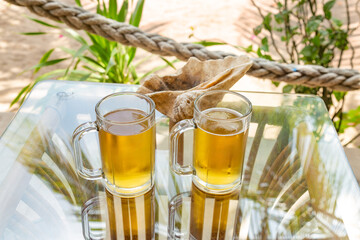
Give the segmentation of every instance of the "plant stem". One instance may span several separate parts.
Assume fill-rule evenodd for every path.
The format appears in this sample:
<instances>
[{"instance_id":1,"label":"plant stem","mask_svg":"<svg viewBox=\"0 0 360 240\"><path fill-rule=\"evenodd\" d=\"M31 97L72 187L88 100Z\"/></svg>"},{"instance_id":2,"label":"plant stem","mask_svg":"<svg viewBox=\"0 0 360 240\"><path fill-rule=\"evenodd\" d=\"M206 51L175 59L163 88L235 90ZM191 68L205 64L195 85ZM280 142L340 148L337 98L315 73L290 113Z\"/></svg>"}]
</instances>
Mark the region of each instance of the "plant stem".
<instances>
[{"instance_id":1,"label":"plant stem","mask_svg":"<svg viewBox=\"0 0 360 240\"><path fill-rule=\"evenodd\" d=\"M349 46L351 50L352 54L350 60L350 64L351 68L354 68L354 65L353 60L355 56L355 49L351 43L349 41ZM355 4L355 12L358 16L359 20L360 18L360 13L358 5L359 7L360 0L357 0ZM360 24L360 20L355 28L354 26L351 30L348 30L348 32L349 34L354 32L355 30L359 28ZM348 17L348 26L350 23L350 12L347 17ZM349 12L348 7L347 8L347 12Z\"/></svg>"},{"instance_id":2,"label":"plant stem","mask_svg":"<svg viewBox=\"0 0 360 240\"><path fill-rule=\"evenodd\" d=\"M350 29L350 16L349 5L348 0L345 0L346 13L347 21L347 25L346 27L348 33Z\"/></svg>"},{"instance_id":3,"label":"plant stem","mask_svg":"<svg viewBox=\"0 0 360 240\"><path fill-rule=\"evenodd\" d=\"M339 108L333 116L332 119L333 122L335 118L343 109L345 101L345 94L342 99L339 100L342 100L340 108Z\"/></svg>"},{"instance_id":4,"label":"plant stem","mask_svg":"<svg viewBox=\"0 0 360 240\"><path fill-rule=\"evenodd\" d=\"M290 31L289 20L289 16L287 15L284 19L284 25L286 41L285 46L286 44L286 49L290 57L290 62L294 63L293 56L293 51L290 50L289 45L289 41L288 36L290 36ZM284 11L288 11L288 0L285 0L284 3Z\"/></svg>"},{"instance_id":5,"label":"plant stem","mask_svg":"<svg viewBox=\"0 0 360 240\"><path fill-rule=\"evenodd\" d=\"M343 112L341 111L339 115L339 119L340 117L339 122L339 123L336 129L337 133L339 133L339 129L340 130L343 118Z\"/></svg>"},{"instance_id":6,"label":"plant stem","mask_svg":"<svg viewBox=\"0 0 360 240\"><path fill-rule=\"evenodd\" d=\"M275 43L274 37L273 36L273 32L270 30L267 31L270 33L270 37L275 50L281 58L283 62L286 62L286 60L279 50L276 44ZM256 5L255 1L253 0L251 0L252 3L257 9L262 18L264 19L265 17L262 13L260 7Z\"/></svg>"},{"instance_id":7,"label":"plant stem","mask_svg":"<svg viewBox=\"0 0 360 240\"><path fill-rule=\"evenodd\" d=\"M310 8L310 10L313 16L316 15L316 8L313 9L313 7L314 7L312 2L311 1L311 0L308 1ZM316 0L315 1L315 7L316 5Z\"/></svg>"},{"instance_id":8,"label":"plant stem","mask_svg":"<svg viewBox=\"0 0 360 240\"><path fill-rule=\"evenodd\" d=\"M349 5L348 0L345 0L346 14L347 19L347 23L346 27L347 33L349 33L350 27L350 18ZM337 67L339 68L341 65L343 54L343 53L345 49L346 48L342 48L340 52L339 62L338 63ZM351 65L353 65L352 60L350 60ZM353 66L352 67L353 69Z\"/></svg>"},{"instance_id":9,"label":"plant stem","mask_svg":"<svg viewBox=\"0 0 360 240\"><path fill-rule=\"evenodd\" d=\"M351 143L356 139L359 137L360 137L360 133L359 133L353 137L350 141L343 145L345 147Z\"/></svg>"}]
</instances>

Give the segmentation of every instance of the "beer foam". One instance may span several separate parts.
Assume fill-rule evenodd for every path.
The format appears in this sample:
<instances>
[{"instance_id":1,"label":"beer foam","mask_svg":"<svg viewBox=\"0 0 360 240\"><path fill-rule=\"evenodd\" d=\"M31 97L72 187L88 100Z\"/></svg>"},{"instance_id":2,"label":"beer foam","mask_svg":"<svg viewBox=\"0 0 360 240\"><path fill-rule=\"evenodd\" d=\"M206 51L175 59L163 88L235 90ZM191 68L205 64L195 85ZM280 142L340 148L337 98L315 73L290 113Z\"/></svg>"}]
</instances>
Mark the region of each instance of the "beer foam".
<instances>
[{"instance_id":1,"label":"beer foam","mask_svg":"<svg viewBox=\"0 0 360 240\"><path fill-rule=\"evenodd\" d=\"M242 114L234 110L226 108L211 108L201 112L210 118L202 118L199 123L200 127L204 130L208 132L213 134L224 135L231 135L240 133L243 129L243 124L241 120L235 119L243 116ZM231 120L234 119L234 121L222 121L225 120Z\"/></svg>"},{"instance_id":2,"label":"beer foam","mask_svg":"<svg viewBox=\"0 0 360 240\"><path fill-rule=\"evenodd\" d=\"M210 117L215 119L222 120L238 118L243 116L242 114L232 109L226 108L211 108L204 110L202 113Z\"/></svg>"},{"instance_id":3,"label":"beer foam","mask_svg":"<svg viewBox=\"0 0 360 240\"><path fill-rule=\"evenodd\" d=\"M146 114L146 113L140 110L136 109L132 109L121 109L110 112L105 115L105 119L110 121L114 121L114 123L105 123L105 127L106 131L114 135L118 135L125 136L135 135L141 133L150 128L149 122L145 120ZM139 123L143 119L145 121Z\"/></svg>"}]
</instances>

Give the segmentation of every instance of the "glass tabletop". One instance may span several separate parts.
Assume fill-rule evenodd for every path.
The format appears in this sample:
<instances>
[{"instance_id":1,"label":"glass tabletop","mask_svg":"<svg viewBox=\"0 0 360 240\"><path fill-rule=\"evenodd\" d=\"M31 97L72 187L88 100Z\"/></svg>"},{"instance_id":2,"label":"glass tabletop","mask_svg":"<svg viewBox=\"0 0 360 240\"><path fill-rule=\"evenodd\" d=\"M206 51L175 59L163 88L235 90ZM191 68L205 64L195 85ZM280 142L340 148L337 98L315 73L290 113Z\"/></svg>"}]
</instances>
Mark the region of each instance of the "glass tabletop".
<instances>
[{"instance_id":1,"label":"glass tabletop","mask_svg":"<svg viewBox=\"0 0 360 240\"><path fill-rule=\"evenodd\" d=\"M0 139L0 239L82 239L90 231L90 239L96 239L103 235L108 239L360 239L360 190L321 98L305 95L242 92L253 104L254 109L249 131L241 190L225 195L213 195L203 192L192 185L191 176L178 176L169 170L168 142L169 120L161 114L156 112L156 178L154 187L144 195L133 198L122 198L106 193L100 181L87 181L77 176L72 153L71 139L74 129L82 123L95 120L94 106L103 96L120 91L136 91L137 86L127 85L61 81L46 81L36 85L19 111ZM97 135L93 133L85 137L82 146L82 153L92 167L101 167ZM185 135L184 162L192 159L192 133Z\"/></svg>"}]
</instances>

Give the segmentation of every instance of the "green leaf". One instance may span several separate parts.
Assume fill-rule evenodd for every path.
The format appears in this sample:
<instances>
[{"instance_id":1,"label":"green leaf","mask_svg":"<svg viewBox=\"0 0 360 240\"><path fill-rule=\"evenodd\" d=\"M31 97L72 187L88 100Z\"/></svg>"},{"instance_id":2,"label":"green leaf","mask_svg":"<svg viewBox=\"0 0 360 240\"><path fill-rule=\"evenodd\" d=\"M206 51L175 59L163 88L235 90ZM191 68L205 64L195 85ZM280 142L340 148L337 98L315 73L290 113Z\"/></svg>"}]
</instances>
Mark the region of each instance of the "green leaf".
<instances>
[{"instance_id":1,"label":"green leaf","mask_svg":"<svg viewBox=\"0 0 360 240\"><path fill-rule=\"evenodd\" d=\"M101 9L101 5L99 0L97 0L97 4L96 11L97 14L103 15L103 11Z\"/></svg>"},{"instance_id":2,"label":"green leaf","mask_svg":"<svg viewBox=\"0 0 360 240\"><path fill-rule=\"evenodd\" d=\"M104 65L103 65L97 61L87 56L83 56L80 58L82 58L98 67L105 69Z\"/></svg>"},{"instance_id":3,"label":"green leaf","mask_svg":"<svg viewBox=\"0 0 360 240\"><path fill-rule=\"evenodd\" d=\"M134 26L138 27L139 26L142 15L143 9L144 4L145 0L139 0L137 3L137 4L134 11L131 15L130 21L129 23Z\"/></svg>"},{"instance_id":4,"label":"green leaf","mask_svg":"<svg viewBox=\"0 0 360 240\"><path fill-rule=\"evenodd\" d=\"M82 7L81 0L75 0L76 4L81 7Z\"/></svg>"},{"instance_id":5,"label":"green leaf","mask_svg":"<svg viewBox=\"0 0 360 240\"><path fill-rule=\"evenodd\" d=\"M129 66L133 60L135 56L136 52L137 49L134 47L130 47L127 51L129 57L127 61L127 66Z\"/></svg>"},{"instance_id":6,"label":"green leaf","mask_svg":"<svg viewBox=\"0 0 360 240\"><path fill-rule=\"evenodd\" d=\"M18 94L12 101L10 104L10 108L11 107L20 100L20 99L26 91L30 88L30 84L29 84L23 88L22 89Z\"/></svg>"},{"instance_id":7,"label":"green leaf","mask_svg":"<svg viewBox=\"0 0 360 240\"><path fill-rule=\"evenodd\" d=\"M31 67L29 70L34 69L41 68L47 66L54 65L68 59L69 58L59 58L61 59L56 59L40 63L36 65Z\"/></svg>"},{"instance_id":8,"label":"green leaf","mask_svg":"<svg viewBox=\"0 0 360 240\"><path fill-rule=\"evenodd\" d=\"M88 45L84 45L80 47L73 56L74 59L79 57L79 56L83 55L84 51L88 50L89 48L89 46Z\"/></svg>"},{"instance_id":9,"label":"green leaf","mask_svg":"<svg viewBox=\"0 0 360 240\"><path fill-rule=\"evenodd\" d=\"M72 60L70 64L69 65L66 70L65 75L67 75L69 70L70 70L71 66L74 65L74 70L75 69L76 69L78 64L81 59L82 58L78 58L83 55L83 52L87 50L90 47L87 45L83 45L73 54L72 55ZM75 65L74 63L75 59L79 59L75 62Z\"/></svg>"},{"instance_id":10,"label":"green leaf","mask_svg":"<svg viewBox=\"0 0 360 240\"><path fill-rule=\"evenodd\" d=\"M262 58L272 61L273 61L275 60L271 57L272 56L268 54L264 54L262 57Z\"/></svg>"},{"instance_id":11,"label":"green leaf","mask_svg":"<svg viewBox=\"0 0 360 240\"><path fill-rule=\"evenodd\" d=\"M263 21L263 25L266 30L270 31L272 30L271 25L272 15L273 14L269 13L264 17Z\"/></svg>"},{"instance_id":12,"label":"green leaf","mask_svg":"<svg viewBox=\"0 0 360 240\"><path fill-rule=\"evenodd\" d=\"M78 80L80 81L86 81L91 75L91 73L90 73L86 75L85 75Z\"/></svg>"},{"instance_id":13,"label":"green leaf","mask_svg":"<svg viewBox=\"0 0 360 240\"><path fill-rule=\"evenodd\" d=\"M327 2L326 2L323 7L323 9L325 16L326 19L331 19L331 10L334 5L336 1L337 0L332 0Z\"/></svg>"},{"instance_id":14,"label":"green leaf","mask_svg":"<svg viewBox=\"0 0 360 240\"><path fill-rule=\"evenodd\" d=\"M333 91L333 93L337 101L340 101L346 94L346 92Z\"/></svg>"},{"instance_id":15,"label":"green leaf","mask_svg":"<svg viewBox=\"0 0 360 240\"><path fill-rule=\"evenodd\" d=\"M65 29L66 33L67 31L67 36L77 41L83 45L88 45L87 41L75 31L71 29Z\"/></svg>"},{"instance_id":16,"label":"green leaf","mask_svg":"<svg viewBox=\"0 0 360 240\"><path fill-rule=\"evenodd\" d=\"M332 15L331 11L327 11L326 13L325 11L325 18L327 19L331 19Z\"/></svg>"},{"instance_id":17,"label":"green leaf","mask_svg":"<svg viewBox=\"0 0 360 240\"><path fill-rule=\"evenodd\" d=\"M52 53L55 49L51 49L45 53L42 57L39 62L39 64L46 62ZM36 69L35 67L34 74L36 74L41 68L42 67L37 67Z\"/></svg>"},{"instance_id":18,"label":"green leaf","mask_svg":"<svg viewBox=\"0 0 360 240\"><path fill-rule=\"evenodd\" d=\"M323 7L324 13L326 11L330 11L333 7L336 1L337 0L331 0L327 2L326 2Z\"/></svg>"},{"instance_id":19,"label":"green leaf","mask_svg":"<svg viewBox=\"0 0 360 240\"><path fill-rule=\"evenodd\" d=\"M45 32L22 32L19 34L24 35L43 35L48 33Z\"/></svg>"},{"instance_id":20,"label":"green leaf","mask_svg":"<svg viewBox=\"0 0 360 240\"><path fill-rule=\"evenodd\" d=\"M105 70L102 71L100 68L100 70L96 70L88 66L82 66L83 68L91 72L95 73L104 74L105 72Z\"/></svg>"},{"instance_id":21,"label":"green leaf","mask_svg":"<svg viewBox=\"0 0 360 240\"><path fill-rule=\"evenodd\" d=\"M311 46L305 46L301 51L300 53L306 57L311 57L313 54L313 50Z\"/></svg>"},{"instance_id":22,"label":"green leaf","mask_svg":"<svg viewBox=\"0 0 360 240\"><path fill-rule=\"evenodd\" d=\"M100 62L104 63L105 66L109 59L109 56L105 50L98 44L95 44L91 45L90 48L89 48L91 52Z\"/></svg>"},{"instance_id":23,"label":"green leaf","mask_svg":"<svg viewBox=\"0 0 360 240\"><path fill-rule=\"evenodd\" d=\"M343 133L345 129L358 126L360 123L360 106L355 109L352 109L347 112L348 113L343 113L343 119L340 128L339 132L342 133ZM340 124L340 119L334 122L338 125L339 124Z\"/></svg>"},{"instance_id":24,"label":"green leaf","mask_svg":"<svg viewBox=\"0 0 360 240\"><path fill-rule=\"evenodd\" d=\"M39 81L52 79L60 77L64 74L66 70L64 69L57 69L52 71L51 71L43 74L37 77L37 78L34 80L38 82Z\"/></svg>"},{"instance_id":25,"label":"green leaf","mask_svg":"<svg viewBox=\"0 0 360 240\"><path fill-rule=\"evenodd\" d=\"M137 75L135 67L131 66L130 68L130 72L132 77L132 79L138 79L138 75Z\"/></svg>"},{"instance_id":26,"label":"green leaf","mask_svg":"<svg viewBox=\"0 0 360 240\"><path fill-rule=\"evenodd\" d=\"M281 84L280 83L275 81L271 81L273 82L271 83L277 87Z\"/></svg>"},{"instance_id":27,"label":"green leaf","mask_svg":"<svg viewBox=\"0 0 360 240\"><path fill-rule=\"evenodd\" d=\"M253 29L254 36L255 34L256 36L262 31L263 25L264 24L261 24L259 25Z\"/></svg>"},{"instance_id":28,"label":"green leaf","mask_svg":"<svg viewBox=\"0 0 360 240\"><path fill-rule=\"evenodd\" d=\"M124 0L120 10L117 17L117 21L121 22L125 22L128 11L128 0Z\"/></svg>"},{"instance_id":29,"label":"green leaf","mask_svg":"<svg viewBox=\"0 0 360 240\"><path fill-rule=\"evenodd\" d=\"M279 13L274 15L274 16L276 23L280 24L284 22L284 16L281 12Z\"/></svg>"},{"instance_id":30,"label":"green leaf","mask_svg":"<svg viewBox=\"0 0 360 240\"><path fill-rule=\"evenodd\" d=\"M99 44L100 40L100 36L93 34L89 33L87 34L93 44L97 44L95 45Z\"/></svg>"},{"instance_id":31,"label":"green leaf","mask_svg":"<svg viewBox=\"0 0 360 240\"><path fill-rule=\"evenodd\" d=\"M35 22L45 26L55 28L60 29L60 27L47 23L38 19L32 18L27 16L27 18Z\"/></svg>"},{"instance_id":32,"label":"green leaf","mask_svg":"<svg viewBox=\"0 0 360 240\"><path fill-rule=\"evenodd\" d=\"M115 53L116 55L118 51L115 47L112 51L110 56L108 60L107 66L105 72L106 73L108 73L111 68L116 65L114 59L113 60Z\"/></svg>"},{"instance_id":33,"label":"green leaf","mask_svg":"<svg viewBox=\"0 0 360 240\"><path fill-rule=\"evenodd\" d=\"M102 11L102 15L106 17L109 17L108 11L105 3L105 0L102 0L102 4L103 10Z\"/></svg>"},{"instance_id":34,"label":"green leaf","mask_svg":"<svg viewBox=\"0 0 360 240\"><path fill-rule=\"evenodd\" d=\"M60 47L60 49L66 53L67 53L73 56L74 55L76 51L75 50L64 47Z\"/></svg>"},{"instance_id":35,"label":"green leaf","mask_svg":"<svg viewBox=\"0 0 360 240\"><path fill-rule=\"evenodd\" d=\"M249 45L247 48L242 48L248 53L253 52L253 45Z\"/></svg>"},{"instance_id":36,"label":"green leaf","mask_svg":"<svg viewBox=\"0 0 360 240\"><path fill-rule=\"evenodd\" d=\"M309 20L306 26L306 33L310 35L311 34L317 30L318 30L319 27L321 22L322 21L318 20L314 19L316 20Z\"/></svg>"},{"instance_id":37,"label":"green leaf","mask_svg":"<svg viewBox=\"0 0 360 240\"><path fill-rule=\"evenodd\" d=\"M309 1L307 0L300 0L299 2L298 0L297 7L299 7L303 5Z\"/></svg>"},{"instance_id":38,"label":"green leaf","mask_svg":"<svg viewBox=\"0 0 360 240\"><path fill-rule=\"evenodd\" d=\"M92 75L92 73L87 72L89 71L71 70L73 71L70 71L69 75L64 78L64 80L79 81L85 81L89 79Z\"/></svg>"},{"instance_id":39,"label":"green leaf","mask_svg":"<svg viewBox=\"0 0 360 240\"><path fill-rule=\"evenodd\" d=\"M293 85L285 85L282 90L284 94L285 93L290 93L293 88Z\"/></svg>"},{"instance_id":40,"label":"green leaf","mask_svg":"<svg viewBox=\"0 0 360 240\"><path fill-rule=\"evenodd\" d=\"M312 39L311 40L311 41L316 47L320 47L321 43L320 37L321 36L317 35Z\"/></svg>"},{"instance_id":41,"label":"green leaf","mask_svg":"<svg viewBox=\"0 0 360 240\"><path fill-rule=\"evenodd\" d=\"M109 0L109 18L116 20L117 18L117 0Z\"/></svg>"},{"instance_id":42,"label":"green leaf","mask_svg":"<svg viewBox=\"0 0 360 240\"><path fill-rule=\"evenodd\" d=\"M343 24L341 20L334 18L331 19L334 24L338 27L341 27Z\"/></svg>"},{"instance_id":43,"label":"green leaf","mask_svg":"<svg viewBox=\"0 0 360 240\"><path fill-rule=\"evenodd\" d=\"M352 109L348 111L347 115L349 118L349 119L353 120L357 120L355 119L360 118L360 107L359 105L356 109ZM360 121L358 121L358 124L360 124Z\"/></svg>"},{"instance_id":44,"label":"green leaf","mask_svg":"<svg viewBox=\"0 0 360 240\"><path fill-rule=\"evenodd\" d=\"M261 43L262 44L260 48L264 51L267 52L269 51L269 49L268 41L267 37L263 37L265 38L262 38Z\"/></svg>"},{"instance_id":45,"label":"green leaf","mask_svg":"<svg viewBox=\"0 0 360 240\"><path fill-rule=\"evenodd\" d=\"M203 40L203 41L198 42L194 42L195 44L199 44L205 46L205 47L209 46L222 45L226 45L226 43L219 42L215 42Z\"/></svg>"},{"instance_id":46,"label":"green leaf","mask_svg":"<svg viewBox=\"0 0 360 240\"><path fill-rule=\"evenodd\" d=\"M169 61L163 57L159 57L164 61L165 61L167 65L171 67L175 70L176 70L176 67Z\"/></svg>"},{"instance_id":47,"label":"green leaf","mask_svg":"<svg viewBox=\"0 0 360 240\"><path fill-rule=\"evenodd\" d=\"M298 28L299 30L299 26L297 24L296 26L292 26L290 27L290 31L293 32L297 30Z\"/></svg>"}]
</instances>

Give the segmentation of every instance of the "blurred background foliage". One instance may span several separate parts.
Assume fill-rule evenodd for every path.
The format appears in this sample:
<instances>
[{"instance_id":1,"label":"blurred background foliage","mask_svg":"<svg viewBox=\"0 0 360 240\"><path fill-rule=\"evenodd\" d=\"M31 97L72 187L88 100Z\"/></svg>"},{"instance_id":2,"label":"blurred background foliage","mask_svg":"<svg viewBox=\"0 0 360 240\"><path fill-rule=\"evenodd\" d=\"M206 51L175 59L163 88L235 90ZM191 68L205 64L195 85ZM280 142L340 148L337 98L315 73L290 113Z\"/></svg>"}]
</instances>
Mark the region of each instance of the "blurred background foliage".
<instances>
[{"instance_id":1,"label":"blurred background foliage","mask_svg":"<svg viewBox=\"0 0 360 240\"><path fill-rule=\"evenodd\" d=\"M265 8L256 1L250 0L252 4L257 10L258 15L261 19L261 23L253 29L253 38L259 39L260 44L252 44L246 47L240 46L235 46L222 41L217 42L204 40L199 40L198 43L207 46L226 44L246 52L254 56L283 63L307 64L338 68L341 67L345 51L350 52L350 67L354 67L353 61L355 54L355 48L349 40L349 36L359 27L359 23L355 26L351 27L351 17L349 4L348 0L332 0L327 1L307 0L275 0L268 4L275 7L269 9ZM343 92L335 91L326 87L318 87L314 88L297 85L287 84L281 87L284 93L294 93L311 94L316 95L322 98L328 110L337 132L341 134L348 128L354 128L360 124L360 107L344 112L344 108L347 92ZM340 1L345 5L346 23L334 17L332 11L335 5L335 3ZM342 143L345 147L360 137L360 133L356 133L350 140ZM356 1L356 15L360 16L358 9L360 1ZM279 86L280 82L273 82L274 86ZM188 37L194 37L196 34L192 34ZM275 36L280 38L279 42Z\"/></svg>"},{"instance_id":2,"label":"blurred background foliage","mask_svg":"<svg viewBox=\"0 0 360 240\"><path fill-rule=\"evenodd\" d=\"M243 49L247 52L253 52L259 57L286 63L306 64L319 65L325 67L341 67L344 51L351 51L350 65L353 69L353 61L355 49L349 40L349 36L355 31L358 26L350 28L350 15L349 4L347 0L343 0L346 10L346 17L347 21L345 23L338 19L333 17L332 10L337 0L324 1L310 0L290 1L288 0L274 1L276 11L266 13L258 6L254 0L250 0L257 9L262 19L261 23L253 29L254 36L261 37L261 45L257 47L251 45ZM292 92L318 95L323 99L329 111L331 118L338 133L343 133L346 128L355 127L359 124L360 108L353 109L346 113L343 110L346 97L346 92L335 91L325 87L320 87L312 88L299 85L292 85L286 84L282 89L284 93L288 93ZM359 137L359 133L343 145L345 146L349 144ZM277 34L281 36L281 41L274 41L274 35ZM270 54L270 47L274 49L276 54ZM265 36L261 35L262 32L267 32ZM280 83L273 82L277 87Z\"/></svg>"},{"instance_id":3,"label":"blurred background foliage","mask_svg":"<svg viewBox=\"0 0 360 240\"><path fill-rule=\"evenodd\" d=\"M156 67L144 73L140 73L136 70L140 65L151 59L151 55L140 59L135 59L137 52L137 47L125 46L119 43L108 40L100 36L86 32L84 36L71 29L65 27L57 22L53 23L45 22L39 19L29 17L29 19L37 23L53 29L58 29L62 32L60 36L68 38L79 43L80 47L76 49L61 47L60 49L68 55L68 57L55 59L50 58L55 49L48 50L42 57L37 64L24 71L32 71L33 81L21 90L11 104L22 103L33 87L39 81L51 79L79 81L87 81L113 83L135 84L139 84L141 80L150 74L167 67L174 67L173 62L156 55L152 56L163 59L164 64ZM138 27L141 20L145 0L132 1L124 0L120 6L116 0L103 1L105 0L97 0L96 12L105 17L121 22L126 22L134 26ZM38 75L40 69L57 64L66 60L70 60L70 64L65 68L61 68ZM21 34L32 36L47 34L47 32L25 32ZM82 6L81 0L74 0L78 6Z\"/></svg>"}]
</instances>

